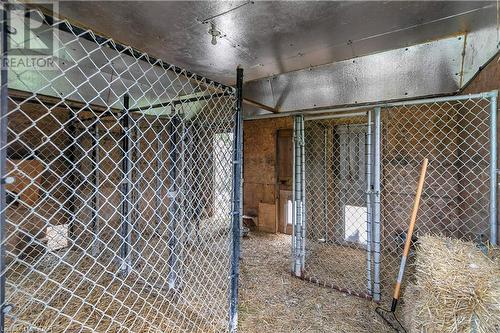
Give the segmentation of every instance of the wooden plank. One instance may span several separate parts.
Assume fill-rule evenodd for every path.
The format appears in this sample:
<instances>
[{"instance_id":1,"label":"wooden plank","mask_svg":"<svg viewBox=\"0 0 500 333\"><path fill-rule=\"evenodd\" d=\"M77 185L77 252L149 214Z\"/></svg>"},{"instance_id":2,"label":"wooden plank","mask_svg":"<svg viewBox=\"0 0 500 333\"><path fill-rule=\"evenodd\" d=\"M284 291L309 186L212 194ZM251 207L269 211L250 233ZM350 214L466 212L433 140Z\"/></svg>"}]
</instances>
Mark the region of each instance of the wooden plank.
<instances>
[{"instance_id":1,"label":"wooden plank","mask_svg":"<svg viewBox=\"0 0 500 333\"><path fill-rule=\"evenodd\" d=\"M258 220L259 224L258 227L259 231L271 233L276 233L277 231L275 204L261 203L259 205L259 209Z\"/></svg>"}]
</instances>

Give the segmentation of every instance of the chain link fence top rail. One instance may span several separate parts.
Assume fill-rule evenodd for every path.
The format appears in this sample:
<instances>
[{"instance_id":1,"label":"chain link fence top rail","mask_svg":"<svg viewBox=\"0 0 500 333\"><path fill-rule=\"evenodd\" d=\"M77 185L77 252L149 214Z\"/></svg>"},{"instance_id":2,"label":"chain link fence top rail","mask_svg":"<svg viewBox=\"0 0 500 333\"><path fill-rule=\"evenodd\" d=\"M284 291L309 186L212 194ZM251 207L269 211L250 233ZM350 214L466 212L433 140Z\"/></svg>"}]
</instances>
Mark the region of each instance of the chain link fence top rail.
<instances>
[{"instance_id":1,"label":"chain link fence top rail","mask_svg":"<svg viewBox=\"0 0 500 333\"><path fill-rule=\"evenodd\" d=\"M177 331L204 332L227 331L229 318L232 208L233 135L235 124L235 93L233 89L195 75L98 36L91 31L78 29L65 22L33 12L43 18L44 33L57 37L58 55L53 69L9 68L8 110L3 113L2 121L8 123L6 143L1 146L7 157L6 177L13 177L16 181L5 186L6 204L2 209L5 219L3 244L4 258L5 298L2 305L5 315L5 330L11 332L41 331L60 332L122 331L127 332L164 332Z\"/></svg>"}]
</instances>

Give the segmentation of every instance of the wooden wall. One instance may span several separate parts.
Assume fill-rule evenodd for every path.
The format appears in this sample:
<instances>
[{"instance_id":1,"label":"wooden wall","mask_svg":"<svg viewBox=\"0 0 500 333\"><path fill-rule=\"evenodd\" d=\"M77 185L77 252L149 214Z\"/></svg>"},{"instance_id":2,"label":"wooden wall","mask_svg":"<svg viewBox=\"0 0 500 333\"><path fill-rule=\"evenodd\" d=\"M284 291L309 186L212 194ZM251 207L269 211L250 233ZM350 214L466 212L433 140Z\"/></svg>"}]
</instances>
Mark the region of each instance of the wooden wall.
<instances>
[{"instance_id":1,"label":"wooden wall","mask_svg":"<svg viewBox=\"0 0 500 333\"><path fill-rule=\"evenodd\" d=\"M467 94L485 92L493 90L500 90L500 55L497 55L488 65L483 68L473 80L467 85L462 94ZM500 138L500 117L497 111L497 139ZM500 192L497 192L497 202L500 202ZM497 154L500 155L500 147L498 147L498 139L497 141ZM498 110L500 111L500 99L497 103ZM500 214L497 213L497 221L499 220Z\"/></svg>"},{"instance_id":2,"label":"wooden wall","mask_svg":"<svg viewBox=\"0 0 500 333\"><path fill-rule=\"evenodd\" d=\"M258 216L259 207L259 203L275 204L276 194L276 143L277 145L276 135L278 129L293 129L293 119L289 117L280 118L244 121L244 168L243 172L244 184L243 190L244 196L243 213L246 215Z\"/></svg>"}]
</instances>

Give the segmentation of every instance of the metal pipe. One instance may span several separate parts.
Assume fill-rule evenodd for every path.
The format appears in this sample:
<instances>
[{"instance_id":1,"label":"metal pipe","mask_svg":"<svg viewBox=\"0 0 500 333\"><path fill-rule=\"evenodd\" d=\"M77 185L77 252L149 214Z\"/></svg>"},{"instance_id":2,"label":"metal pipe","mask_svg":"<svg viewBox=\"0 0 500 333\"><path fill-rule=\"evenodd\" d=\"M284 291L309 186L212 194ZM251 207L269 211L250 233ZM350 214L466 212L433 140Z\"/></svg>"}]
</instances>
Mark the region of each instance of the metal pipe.
<instances>
[{"instance_id":1,"label":"metal pipe","mask_svg":"<svg viewBox=\"0 0 500 333\"><path fill-rule=\"evenodd\" d=\"M178 285L178 242L177 238L178 206L177 168L178 166L178 129L180 122L178 116L174 116L171 120L168 129L168 140L170 144L169 151L169 162L167 176L169 186L167 195L169 199L168 212L169 220L168 218L167 237L169 252L168 261L169 271L167 280L170 289L176 289Z\"/></svg>"},{"instance_id":2,"label":"metal pipe","mask_svg":"<svg viewBox=\"0 0 500 333\"><path fill-rule=\"evenodd\" d=\"M352 117L365 116L367 112L358 112L354 113L346 113L336 114L322 115L318 115L306 116L304 120L306 121L317 120L325 120L343 118Z\"/></svg>"},{"instance_id":3,"label":"metal pipe","mask_svg":"<svg viewBox=\"0 0 500 333\"><path fill-rule=\"evenodd\" d=\"M301 143L300 115L294 117L294 149L295 153L294 176L294 191L293 195L294 211L294 236L295 240L294 247L295 248L294 255L294 272L295 276L300 277L301 275L301 244L302 238L301 239L302 230L302 209L301 200L302 196L300 191L301 187L301 179L302 175L301 168L301 160L302 160L300 147Z\"/></svg>"},{"instance_id":4,"label":"metal pipe","mask_svg":"<svg viewBox=\"0 0 500 333\"><path fill-rule=\"evenodd\" d=\"M131 175L130 170L130 160L129 137L130 136L129 129L129 115L128 110L130 105L129 96L125 93L123 100L123 105L124 109L122 113L121 122L123 136L121 141L123 153L122 164L122 191L121 214L121 226L120 231L122 243L120 248L121 266L121 271L123 278L130 272L130 259L129 252L130 236L129 232L131 204L129 199L130 179Z\"/></svg>"},{"instance_id":5,"label":"metal pipe","mask_svg":"<svg viewBox=\"0 0 500 333\"><path fill-rule=\"evenodd\" d=\"M157 138L157 149L155 161L155 170L156 168L155 177L155 216L156 224L155 231L157 235L161 235L163 231L161 229L161 215L160 211L161 203L161 188L162 182L161 178L162 162L162 143L161 136L162 130L161 132L161 128Z\"/></svg>"},{"instance_id":6,"label":"metal pipe","mask_svg":"<svg viewBox=\"0 0 500 333\"><path fill-rule=\"evenodd\" d=\"M232 218L232 244L231 267L231 284L230 307L229 331L234 333L237 332L238 316L238 290L239 268L240 247L241 227L242 195L241 190L242 186L243 140L242 106L243 80L243 68L237 68L237 78L236 105L233 144L234 144L233 153L233 169Z\"/></svg>"},{"instance_id":7,"label":"metal pipe","mask_svg":"<svg viewBox=\"0 0 500 333\"><path fill-rule=\"evenodd\" d=\"M323 238L326 243L328 240L328 188L327 167L327 158L328 152L327 148L328 144L328 127L323 125L323 144L324 148L323 155L323 196L323 212L324 234Z\"/></svg>"},{"instance_id":8,"label":"metal pipe","mask_svg":"<svg viewBox=\"0 0 500 333\"><path fill-rule=\"evenodd\" d=\"M222 97L226 96L230 96L230 93L226 92L222 92L224 93L219 93L206 95L202 95L185 98L180 97L167 102L162 102L150 105L143 106L134 108L129 110L129 112L147 111L156 108L164 108L168 106L172 106L174 107L181 104L185 103L196 102L206 100L211 100Z\"/></svg>"},{"instance_id":9,"label":"metal pipe","mask_svg":"<svg viewBox=\"0 0 500 333\"><path fill-rule=\"evenodd\" d=\"M296 204L295 205L296 197L295 175L296 169L296 125L297 121L295 116L293 119L293 138L292 161L292 178L293 176L292 185L292 233L291 256L291 273L294 274L295 270L295 259L297 254L296 245Z\"/></svg>"},{"instance_id":10,"label":"metal pipe","mask_svg":"<svg viewBox=\"0 0 500 333\"><path fill-rule=\"evenodd\" d=\"M135 248L131 255L135 253L141 253L142 249L141 244L139 240L141 233L138 222L142 219L141 210L141 200L142 195L140 174L142 174L139 161L141 158L141 152L140 137L139 133L140 129L139 122L138 124L137 119L134 123L133 148L132 160L134 161L134 171L133 188L134 188L132 201L134 206L134 209L132 231L136 236L138 236L134 243ZM138 261L135 259L131 260L134 264Z\"/></svg>"},{"instance_id":11,"label":"metal pipe","mask_svg":"<svg viewBox=\"0 0 500 333\"><path fill-rule=\"evenodd\" d=\"M372 205L371 201L372 197L372 147L371 143L372 137L372 109L367 112L367 123L366 144L366 175L365 179L366 183L366 215L367 221L366 225L367 235L367 291L369 295L372 295L372 271L371 273L372 260L371 256L372 252Z\"/></svg>"},{"instance_id":12,"label":"metal pipe","mask_svg":"<svg viewBox=\"0 0 500 333\"><path fill-rule=\"evenodd\" d=\"M69 137L69 143L64 153L69 163L69 167L66 186L67 186L70 193L69 197L67 201L67 209L69 213L68 224L68 230L69 238L73 240L75 239L75 211L76 189L75 169L76 167L75 162L76 148L75 150L76 142L75 144L76 138L75 132L76 132L74 120L75 114L70 108L68 111L68 125L67 130Z\"/></svg>"},{"instance_id":13,"label":"metal pipe","mask_svg":"<svg viewBox=\"0 0 500 333\"><path fill-rule=\"evenodd\" d=\"M299 121L300 119L301 133L301 170L302 174L301 181L301 202L302 206L301 231L301 276L305 269L305 252L306 230L306 215L305 192L305 145L304 116L300 116Z\"/></svg>"},{"instance_id":14,"label":"metal pipe","mask_svg":"<svg viewBox=\"0 0 500 333\"><path fill-rule=\"evenodd\" d=\"M490 162L490 231L490 242L494 245L498 245L497 234L497 162L497 106L498 92L494 92L490 98L490 155L491 153Z\"/></svg>"},{"instance_id":15,"label":"metal pipe","mask_svg":"<svg viewBox=\"0 0 500 333\"><path fill-rule=\"evenodd\" d=\"M92 247L92 256L97 257L98 255L99 229L98 223L99 217L98 213L99 211L99 199L98 201L100 183L99 176L99 133L98 126L95 122L91 127L92 143L92 176L93 186L92 207L91 205L92 213L92 221L91 225L93 238Z\"/></svg>"},{"instance_id":16,"label":"metal pipe","mask_svg":"<svg viewBox=\"0 0 500 333\"><path fill-rule=\"evenodd\" d=\"M5 65L8 56L7 15L7 4L4 4L2 12L3 21L1 25L1 48L0 53L1 60L0 67L0 127L0 184L0 331L4 333L5 325L5 315L10 307L5 303L6 299L5 291L6 283L6 251L5 246L6 232L5 228L6 222L6 187L7 165L7 152L8 138L7 134L8 128L8 69Z\"/></svg>"},{"instance_id":17,"label":"metal pipe","mask_svg":"<svg viewBox=\"0 0 500 333\"><path fill-rule=\"evenodd\" d=\"M380 182L381 180L381 108L377 106L374 110L374 155L373 178L373 255L374 270L373 285L373 300L379 303L381 298L380 285L380 267L381 245L381 236L380 232L381 216L380 210L381 190Z\"/></svg>"},{"instance_id":18,"label":"metal pipe","mask_svg":"<svg viewBox=\"0 0 500 333\"><path fill-rule=\"evenodd\" d=\"M397 102L373 103L368 103L360 105L335 107L318 108L280 112L276 114L270 114L258 115L250 117L246 117L245 120L250 120L272 118L285 117L298 115L321 114L345 112L351 112L379 107L384 108L406 105L414 105L430 103L434 103L456 101L483 98L490 98L495 94L496 90L488 92L475 94L461 95L455 95L436 97L419 99L398 101Z\"/></svg>"}]
</instances>

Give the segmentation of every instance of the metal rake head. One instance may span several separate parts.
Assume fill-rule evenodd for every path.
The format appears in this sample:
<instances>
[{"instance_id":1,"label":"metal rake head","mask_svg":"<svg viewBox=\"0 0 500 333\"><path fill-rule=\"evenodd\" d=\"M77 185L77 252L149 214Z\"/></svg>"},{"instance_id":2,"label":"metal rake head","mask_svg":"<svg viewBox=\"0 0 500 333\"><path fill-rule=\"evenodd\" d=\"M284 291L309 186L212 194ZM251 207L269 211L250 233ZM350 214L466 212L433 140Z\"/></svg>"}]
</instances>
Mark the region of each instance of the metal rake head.
<instances>
[{"instance_id":1,"label":"metal rake head","mask_svg":"<svg viewBox=\"0 0 500 333\"><path fill-rule=\"evenodd\" d=\"M407 332L397 318L394 312L387 310L384 309L378 306L375 310L380 317L393 329L397 332L402 333L407 333Z\"/></svg>"}]
</instances>

